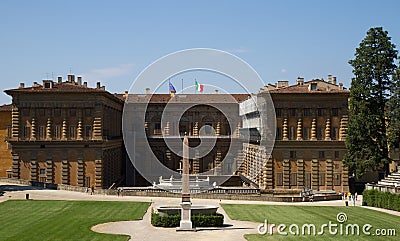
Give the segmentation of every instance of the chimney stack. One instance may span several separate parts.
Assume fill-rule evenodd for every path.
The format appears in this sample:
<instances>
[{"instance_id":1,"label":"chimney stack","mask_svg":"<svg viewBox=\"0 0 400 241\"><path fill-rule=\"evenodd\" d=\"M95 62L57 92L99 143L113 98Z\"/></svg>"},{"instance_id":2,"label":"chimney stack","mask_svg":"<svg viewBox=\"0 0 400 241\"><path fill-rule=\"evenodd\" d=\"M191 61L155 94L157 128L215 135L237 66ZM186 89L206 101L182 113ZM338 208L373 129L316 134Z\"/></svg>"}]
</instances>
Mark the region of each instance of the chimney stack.
<instances>
[{"instance_id":1,"label":"chimney stack","mask_svg":"<svg viewBox=\"0 0 400 241\"><path fill-rule=\"evenodd\" d=\"M328 77L328 83L332 83L332 75L329 74Z\"/></svg>"},{"instance_id":2,"label":"chimney stack","mask_svg":"<svg viewBox=\"0 0 400 241\"><path fill-rule=\"evenodd\" d=\"M150 95L150 88L146 88L146 95Z\"/></svg>"},{"instance_id":3,"label":"chimney stack","mask_svg":"<svg viewBox=\"0 0 400 241\"><path fill-rule=\"evenodd\" d=\"M296 84L299 85L304 85L304 78L300 77L299 76L296 80Z\"/></svg>"},{"instance_id":4,"label":"chimney stack","mask_svg":"<svg viewBox=\"0 0 400 241\"><path fill-rule=\"evenodd\" d=\"M83 86L86 87L87 87L87 82L83 82Z\"/></svg>"},{"instance_id":5,"label":"chimney stack","mask_svg":"<svg viewBox=\"0 0 400 241\"><path fill-rule=\"evenodd\" d=\"M82 78L83 77L79 76L77 78L77 83L80 87L82 84Z\"/></svg>"},{"instance_id":6,"label":"chimney stack","mask_svg":"<svg viewBox=\"0 0 400 241\"><path fill-rule=\"evenodd\" d=\"M339 83L339 90L344 90L343 85L343 83Z\"/></svg>"},{"instance_id":7,"label":"chimney stack","mask_svg":"<svg viewBox=\"0 0 400 241\"><path fill-rule=\"evenodd\" d=\"M25 87L24 83L20 83L19 89L20 88L24 88Z\"/></svg>"},{"instance_id":8,"label":"chimney stack","mask_svg":"<svg viewBox=\"0 0 400 241\"><path fill-rule=\"evenodd\" d=\"M218 89L214 90L214 94L218 94L220 92L217 90Z\"/></svg>"},{"instance_id":9,"label":"chimney stack","mask_svg":"<svg viewBox=\"0 0 400 241\"><path fill-rule=\"evenodd\" d=\"M99 89L100 89L101 85L100 87L101 83L99 82L96 83L96 88Z\"/></svg>"},{"instance_id":10,"label":"chimney stack","mask_svg":"<svg viewBox=\"0 0 400 241\"><path fill-rule=\"evenodd\" d=\"M288 86L288 82L290 81L284 80L286 81L281 80L283 81L278 81L277 84L277 88L286 87Z\"/></svg>"},{"instance_id":11,"label":"chimney stack","mask_svg":"<svg viewBox=\"0 0 400 241\"><path fill-rule=\"evenodd\" d=\"M57 79L58 79L58 83L62 83L62 76L58 76Z\"/></svg>"},{"instance_id":12,"label":"chimney stack","mask_svg":"<svg viewBox=\"0 0 400 241\"><path fill-rule=\"evenodd\" d=\"M337 82L336 78L337 77L332 77L332 84L336 85L336 80Z\"/></svg>"}]
</instances>

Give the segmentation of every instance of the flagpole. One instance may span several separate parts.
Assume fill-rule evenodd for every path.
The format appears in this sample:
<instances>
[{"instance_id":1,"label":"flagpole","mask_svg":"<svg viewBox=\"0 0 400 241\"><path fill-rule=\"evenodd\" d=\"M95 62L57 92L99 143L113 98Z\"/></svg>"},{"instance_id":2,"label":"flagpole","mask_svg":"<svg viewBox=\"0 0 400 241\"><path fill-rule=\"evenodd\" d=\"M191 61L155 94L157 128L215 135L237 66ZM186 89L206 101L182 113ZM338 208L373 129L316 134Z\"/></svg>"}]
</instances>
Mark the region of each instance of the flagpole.
<instances>
[{"instance_id":1,"label":"flagpole","mask_svg":"<svg viewBox=\"0 0 400 241\"><path fill-rule=\"evenodd\" d=\"M197 82L195 77L195 88L193 89L195 89L194 93L196 94L197 90L196 82Z\"/></svg>"}]
</instances>

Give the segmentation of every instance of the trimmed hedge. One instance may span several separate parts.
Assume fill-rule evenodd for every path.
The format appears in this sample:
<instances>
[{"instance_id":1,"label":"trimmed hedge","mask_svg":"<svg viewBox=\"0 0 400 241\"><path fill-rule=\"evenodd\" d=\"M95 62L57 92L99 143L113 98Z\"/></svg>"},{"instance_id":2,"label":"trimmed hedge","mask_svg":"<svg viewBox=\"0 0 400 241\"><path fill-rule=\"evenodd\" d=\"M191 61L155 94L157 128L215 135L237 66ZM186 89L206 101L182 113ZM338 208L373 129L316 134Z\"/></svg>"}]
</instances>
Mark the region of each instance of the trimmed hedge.
<instances>
[{"instance_id":1,"label":"trimmed hedge","mask_svg":"<svg viewBox=\"0 0 400 241\"><path fill-rule=\"evenodd\" d=\"M365 190L363 193L363 203L364 201L367 206L369 206L388 209L398 211L400 211L400 195L387 192L383 192L376 190Z\"/></svg>"},{"instance_id":2,"label":"trimmed hedge","mask_svg":"<svg viewBox=\"0 0 400 241\"><path fill-rule=\"evenodd\" d=\"M216 215L195 215L191 216L191 220L194 226L197 227L219 227L223 226L224 218L224 217L221 213L216 213ZM181 216L179 215L161 216L157 213L152 212L151 217L151 224L156 227L179 227L180 225Z\"/></svg>"}]
</instances>

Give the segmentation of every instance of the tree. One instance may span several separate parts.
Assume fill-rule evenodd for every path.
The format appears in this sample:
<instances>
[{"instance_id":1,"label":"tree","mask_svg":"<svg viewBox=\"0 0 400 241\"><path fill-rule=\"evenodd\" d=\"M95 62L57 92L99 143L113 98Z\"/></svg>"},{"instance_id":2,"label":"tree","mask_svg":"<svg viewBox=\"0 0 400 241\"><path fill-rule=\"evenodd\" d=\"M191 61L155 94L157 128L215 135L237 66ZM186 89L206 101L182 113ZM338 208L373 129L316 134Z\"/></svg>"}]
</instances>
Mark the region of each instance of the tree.
<instances>
[{"instance_id":1,"label":"tree","mask_svg":"<svg viewBox=\"0 0 400 241\"><path fill-rule=\"evenodd\" d=\"M344 159L344 164L349 167L349 172L354 174L358 177L369 171L380 170L387 167L390 161L388 147L389 141L387 135L387 131L390 120L388 109L390 94L393 92L395 84L392 77L397 67L395 63L397 59L397 51L392 43L387 31L379 27L369 29L366 36L362 41L356 51L354 59L348 62L353 68L354 77L351 81L349 107L349 119L345 144L348 151Z\"/></svg>"},{"instance_id":2,"label":"tree","mask_svg":"<svg viewBox=\"0 0 400 241\"><path fill-rule=\"evenodd\" d=\"M388 131L388 136L389 148L392 149L399 147L400 139L400 65L393 76L393 85L392 85L390 98L388 104L388 109L387 107L389 120Z\"/></svg>"}]
</instances>

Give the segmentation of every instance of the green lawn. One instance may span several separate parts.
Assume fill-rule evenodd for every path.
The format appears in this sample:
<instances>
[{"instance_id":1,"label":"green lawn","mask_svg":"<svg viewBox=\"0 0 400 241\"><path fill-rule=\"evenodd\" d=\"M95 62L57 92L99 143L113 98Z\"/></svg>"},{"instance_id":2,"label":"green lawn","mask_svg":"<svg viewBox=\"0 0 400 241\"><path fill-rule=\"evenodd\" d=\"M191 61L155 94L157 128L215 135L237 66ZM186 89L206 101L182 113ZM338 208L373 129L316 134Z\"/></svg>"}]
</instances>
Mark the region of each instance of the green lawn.
<instances>
[{"instance_id":1,"label":"green lawn","mask_svg":"<svg viewBox=\"0 0 400 241\"><path fill-rule=\"evenodd\" d=\"M111 202L89 201L50 201L28 200L10 200L0 204L0 240L67 240L127 240L129 237L125 235L120 235L102 234L91 231L90 228L94 225L107 222L127 220L136 220L141 219L149 206L149 203L129 202Z\"/></svg>"},{"instance_id":2,"label":"green lawn","mask_svg":"<svg viewBox=\"0 0 400 241\"><path fill-rule=\"evenodd\" d=\"M269 224L286 224L287 228L284 231L288 232L288 236L279 235L276 231L272 236L268 233L264 235L254 234L244 236L248 240L325 240L400 240L400 217L380 212L359 207L328 207L306 206L281 206L259 205L245 205L223 204L222 206L227 213L232 219L262 223L267 219ZM340 224L337 220L336 217L339 212L344 212L348 218L343 224L344 229L343 233L345 234L345 224L358 224L360 227L360 236L354 235L331 235L328 228L324 228L325 234L321 236L316 235L294 235L289 233L289 224L297 224L300 228L300 233L302 224L314 224L317 228L317 234L321 229L321 225L330 221L333 223ZM396 236L379 236L373 235L369 236L362 233L362 227L366 224L372 224L370 231L372 235L376 229L396 229Z\"/></svg>"}]
</instances>

